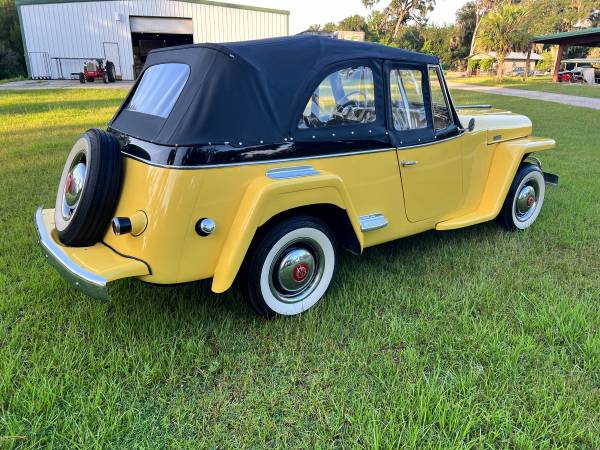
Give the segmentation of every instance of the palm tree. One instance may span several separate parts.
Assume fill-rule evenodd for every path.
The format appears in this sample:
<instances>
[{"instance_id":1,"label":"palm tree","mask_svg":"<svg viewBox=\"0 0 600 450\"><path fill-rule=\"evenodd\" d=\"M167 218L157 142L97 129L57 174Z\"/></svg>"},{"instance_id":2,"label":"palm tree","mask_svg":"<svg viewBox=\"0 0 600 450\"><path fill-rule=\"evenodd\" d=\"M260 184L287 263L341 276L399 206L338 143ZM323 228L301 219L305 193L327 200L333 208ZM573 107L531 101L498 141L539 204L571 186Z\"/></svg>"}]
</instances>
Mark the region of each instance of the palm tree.
<instances>
[{"instance_id":1,"label":"palm tree","mask_svg":"<svg viewBox=\"0 0 600 450\"><path fill-rule=\"evenodd\" d=\"M524 47L528 40L526 19L528 15L527 10L521 6L509 4L503 4L494 10L486 14L482 20L476 38L478 44L488 50L496 50L497 70L497 79L502 80L504 73L504 63L507 53Z\"/></svg>"}]
</instances>

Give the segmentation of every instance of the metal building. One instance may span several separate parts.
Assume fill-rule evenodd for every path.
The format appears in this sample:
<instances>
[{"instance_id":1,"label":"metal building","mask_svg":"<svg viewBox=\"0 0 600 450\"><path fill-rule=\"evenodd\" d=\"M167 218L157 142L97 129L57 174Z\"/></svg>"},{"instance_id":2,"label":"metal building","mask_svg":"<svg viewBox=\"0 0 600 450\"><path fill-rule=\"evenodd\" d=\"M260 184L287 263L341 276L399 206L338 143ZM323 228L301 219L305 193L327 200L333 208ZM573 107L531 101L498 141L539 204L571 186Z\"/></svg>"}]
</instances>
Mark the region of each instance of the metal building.
<instances>
[{"instance_id":1,"label":"metal building","mask_svg":"<svg viewBox=\"0 0 600 450\"><path fill-rule=\"evenodd\" d=\"M96 58L108 59L115 64L118 79L132 80L139 72L149 51L154 48L192 43L237 41L289 35L289 11L202 0L16 0L25 50L28 73L31 78L68 78L80 71L85 60Z\"/></svg>"}]
</instances>

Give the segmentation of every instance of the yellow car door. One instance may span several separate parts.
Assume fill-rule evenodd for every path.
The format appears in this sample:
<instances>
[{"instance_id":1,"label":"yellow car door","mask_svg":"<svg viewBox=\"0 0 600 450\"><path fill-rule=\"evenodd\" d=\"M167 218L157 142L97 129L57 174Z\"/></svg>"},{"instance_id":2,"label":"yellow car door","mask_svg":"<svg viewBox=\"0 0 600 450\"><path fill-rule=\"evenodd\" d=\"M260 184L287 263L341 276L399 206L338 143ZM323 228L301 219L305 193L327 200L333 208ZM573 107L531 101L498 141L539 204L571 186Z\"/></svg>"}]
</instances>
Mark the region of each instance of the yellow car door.
<instances>
[{"instance_id":1,"label":"yellow car door","mask_svg":"<svg viewBox=\"0 0 600 450\"><path fill-rule=\"evenodd\" d=\"M389 118L391 133L395 141L400 168L407 219L413 223L434 218L444 219L461 206L463 197L462 176L461 130L450 105L439 67L435 66L423 66L395 65L389 64L386 71L388 75L390 99Z\"/></svg>"}]
</instances>

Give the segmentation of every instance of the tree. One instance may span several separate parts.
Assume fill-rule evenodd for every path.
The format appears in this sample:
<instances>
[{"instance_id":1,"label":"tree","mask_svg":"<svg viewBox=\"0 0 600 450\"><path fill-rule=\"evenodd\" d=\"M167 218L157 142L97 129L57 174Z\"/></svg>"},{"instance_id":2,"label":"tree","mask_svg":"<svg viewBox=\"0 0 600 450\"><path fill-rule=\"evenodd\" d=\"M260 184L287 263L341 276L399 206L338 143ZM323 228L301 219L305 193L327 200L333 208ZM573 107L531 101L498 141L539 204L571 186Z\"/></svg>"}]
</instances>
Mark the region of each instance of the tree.
<instances>
[{"instance_id":1,"label":"tree","mask_svg":"<svg viewBox=\"0 0 600 450\"><path fill-rule=\"evenodd\" d=\"M419 25L423 25L427 23L427 15L433 10L436 0L391 0L387 7L384 8L383 13L384 17L379 24L383 28L377 31L390 35L390 31L393 27L392 38L397 38L399 34L401 26L405 25L411 21ZM365 7L372 8L381 1L379 0L362 0Z\"/></svg>"},{"instance_id":2,"label":"tree","mask_svg":"<svg viewBox=\"0 0 600 450\"><path fill-rule=\"evenodd\" d=\"M23 45L17 11L14 0L0 0L0 42L1 54L0 59L1 71L0 78L25 74L25 65Z\"/></svg>"},{"instance_id":3,"label":"tree","mask_svg":"<svg viewBox=\"0 0 600 450\"><path fill-rule=\"evenodd\" d=\"M478 45L483 46L487 51L492 50L496 51L497 69L497 79L502 80L504 73L504 63L506 55L511 51L523 48L529 41L526 19L528 14L526 9L521 6L509 4L503 4L487 14L482 20L476 38Z\"/></svg>"},{"instance_id":4,"label":"tree","mask_svg":"<svg viewBox=\"0 0 600 450\"><path fill-rule=\"evenodd\" d=\"M487 13L495 8L503 0L475 0L474 3L475 4L476 18L474 30L472 35L469 56L473 56L475 52L476 38L478 31L480 24L481 26L482 21Z\"/></svg>"},{"instance_id":5,"label":"tree","mask_svg":"<svg viewBox=\"0 0 600 450\"><path fill-rule=\"evenodd\" d=\"M367 24L365 18L359 15L355 15L346 18L339 22L338 27L339 30L350 31L358 31L367 32Z\"/></svg>"},{"instance_id":6,"label":"tree","mask_svg":"<svg viewBox=\"0 0 600 450\"><path fill-rule=\"evenodd\" d=\"M478 20L476 2L472 1L466 3L456 11L456 19L454 29L454 35L455 45L461 47L467 48L467 54L464 56L469 56L470 47Z\"/></svg>"}]
</instances>

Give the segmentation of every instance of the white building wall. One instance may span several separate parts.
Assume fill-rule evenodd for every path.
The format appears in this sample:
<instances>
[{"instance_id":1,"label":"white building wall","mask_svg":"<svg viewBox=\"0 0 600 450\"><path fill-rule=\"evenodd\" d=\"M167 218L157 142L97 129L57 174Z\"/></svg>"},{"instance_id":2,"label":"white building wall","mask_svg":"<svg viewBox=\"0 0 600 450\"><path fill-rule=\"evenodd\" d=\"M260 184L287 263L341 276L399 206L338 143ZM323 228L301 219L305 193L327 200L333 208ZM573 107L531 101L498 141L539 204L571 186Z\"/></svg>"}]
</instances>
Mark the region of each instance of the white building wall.
<instances>
[{"instance_id":1,"label":"white building wall","mask_svg":"<svg viewBox=\"0 0 600 450\"><path fill-rule=\"evenodd\" d=\"M117 42L123 79L133 80L133 54L129 16L142 16L192 18L194 43L235 41L282 36L288 35L288 16L283 13L253 10L209 4L170 0L115 0L111 1L91 1L19 5L26 50L29 56L30 75L34 77L47 76L57 78L59 74L57 61L52 57L104 58L103 42ZM80 71L83 61L62 61L63 75L68 78L70 73Z\"/></svg>"}]
</instances>

